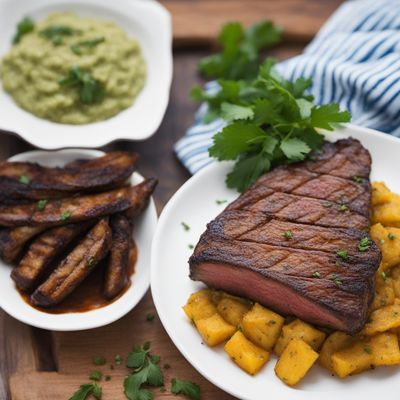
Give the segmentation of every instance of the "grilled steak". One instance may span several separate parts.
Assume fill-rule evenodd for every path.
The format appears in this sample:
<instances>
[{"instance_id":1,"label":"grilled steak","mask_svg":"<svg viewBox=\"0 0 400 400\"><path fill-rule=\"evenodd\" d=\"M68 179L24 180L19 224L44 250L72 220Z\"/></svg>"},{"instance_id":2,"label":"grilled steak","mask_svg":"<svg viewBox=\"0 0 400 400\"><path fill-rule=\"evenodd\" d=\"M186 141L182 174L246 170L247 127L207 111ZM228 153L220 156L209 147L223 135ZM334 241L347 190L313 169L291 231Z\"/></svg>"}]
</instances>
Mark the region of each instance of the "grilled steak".
<instances>
[{"instance_id":1,"label":"grilled steak","mask_svg":"<svg viewBox=\"0 0 400 400\"><path fill-rule=\"evenodd\" d=\"M325 143L321 153L316 155L315 160L279 167L264 175L207 226L189 261L191 279L202 281L211 286L261 303L285 315L293 315L315 324L352 333L359 331L365 323L368 309L374 293L374 277L381 258L380 251L366 232L369 226L369 207L371 192L369 177L371 161L369 153L357 140L348 139L330 143ZM367 249L359 248L360 241L368 240L370 245Z\"/></svg>"},{"instance_id":2,"label":"grilled steak","mask_svg":"<svg viewBox=\"0 0 400 400\"><path fill-rule=\"evenodd\" d=\"M135 170L138 158L137 153L121 152L112 152L94 159L76 161L61 168L53 168L45 167L35 163L23 162L4 162L0 164L0 202L13 203L13 200L24 199L38 200L65 197L69 194L77 192L96 192L120 186ZM21 177L26 177L25 181L21 182Z\"/></svg>"}]
</instances>

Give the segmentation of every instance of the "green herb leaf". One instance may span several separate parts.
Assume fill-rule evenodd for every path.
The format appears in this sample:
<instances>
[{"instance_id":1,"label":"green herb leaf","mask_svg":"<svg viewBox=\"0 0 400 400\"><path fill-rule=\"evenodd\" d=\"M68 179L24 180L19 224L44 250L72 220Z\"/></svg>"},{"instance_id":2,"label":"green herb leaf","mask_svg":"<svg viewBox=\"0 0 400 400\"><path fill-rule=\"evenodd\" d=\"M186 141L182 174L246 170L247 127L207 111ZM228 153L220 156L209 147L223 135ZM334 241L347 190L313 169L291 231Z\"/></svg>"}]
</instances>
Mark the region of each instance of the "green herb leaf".
<instances>
[{"instance_id":1,"label":"green herb leaf","mask_svg":"<svg viewBox=\"0 0 400 400\"><path fill-rule=\"evenodd\" d=\"M196 383L175 378L171 380L171 392L174 394L182 394L193 400L200 400L200 397L201 393L200 388Z\"/></svg>"},{"instance_id":2,"label":"green herb leaf","mask_svg":"<svg viewBox=\"0 0 400 400\"><path fill-rule=\"evenodd\" d=\"M353 179L354 182L360 184L358 183L362 183L363 180L362 179L360 176L354 176Z\"/></svg>"},{"instance_id":3,"label":"green herb leaf","mask_svg":"<svg viewBox=\"0 0 400 400\"><path fill-rule=\"evenodd\" d=\"M330 279L334 282L334 284L337 286L341 286L342 284L342 282L340 278L337 274L334 273L334 275L333 273Z\"/></svg>"},{"instance_id":4,"label":"green herb leaf","mask_svg":"<svg viewBox=\"0 0 400 400\"><path fill-rule=\"evenodd\" d=\"M223 199L225 200L218 200L217 198L216 203L217 205L221 205L227 203L227 200Z\"/></svg>"},{"instance_id":5,"label":"green herb leaf","mask_svg":"<svg viewBox=\"0 0 400 400\"><path fill-rule=\"evenodd\" d=\"M26 175L21 175L19 178L19 183L27 185L25 184L29 184L30 180Z\"/></svg>"},{"instance_id":6,"label":"green herb leaf","mask_svg":"<svg viewBox=\"0 0 400 400\"><path fill-rule=\"evenodd\" d=\"M358 245L358 250L362 252L363 252L369 249L371 245L368 237L365 237L361 239Z\"/></svg>"},{"instance_id":7,"label":"green herb leaf","mask_svg":"<svg viewBox=\"0 0 400 400\"><path fill-rule=\"evenodd\" d=\"M73 66L69 71L67 76L59 80L60 86L65 87L75 87L78 91L80 101L84 104L92 104L96 102L100 102L105 97L105 92L102 85L95 79L92 76L89 72L84 71L78 66Z\"/></svg>"},{"instance_id":8,"label":"green herb leaf","mask_svg":"<svg viewBox=\"0 0 400 400\"><path fill-rule=\"evenodd\" d=\"M337 257L339 257L345 260L349 259L348 258L348 252L346 250L342 249L341 249L336 252Z\"/></svg>"},{"instance_id":9,"label":"green herb leaf","mask_svg":"<svg viewBox=\"0 0 400 400\"><path fill-rule=\"evenodd\" d=\"M383 271L382 270L381 275L382 278L385 282L387 278L387 274Z\"/></svg>"},{"instance_id":10,"label":"green herb leaf","mask_svg":"<svg viewBox=\"0 0 400 400\"><path fill-rule=\"evenodd\" d=\"M235 121L236 120L245 120L250 119L254 117L254 112L251 107L247 107L234 104L226 102L221 103L221 115L226 121L231 122Z\"/></svg>"},{"instance_id":11,"label":"green herb leaf","mask_svg":"<svg viewBox=\"0 0 400 400\"><path fill-rule=\"evenodd\" d=\"M67 210L65 212L64 210L60 216L60 218L63 222L64 221L68 220L71 216L71 212Z\"/></svg>"},{"instance_id":12,"label":"green herb leaf","mask_svg":"<svg viewBox=\"0 0 400 400\"><path fill-rule=\"evenodd\" d=\"M143 366L145 362L148 351L148 349L146 350L143 345L142 347L136 347L133 351L129 353L126 359L126 366L129 368L133 368L135 369L143 367Z\"/></svg>"},{"instance_id":13,"label":"green herb leaf","mask_svg":"<svg viewBox=\"0 0 400 400\"><path fill-rule=\"evenodd\" d=\"M106 359L104 357L98 356L96 356L92 358L92 363L95 365L105 365L106 363Z\"/></svg>"},{"instance_id":14,"label":"green herb leaf","mask_svg":"<svg viewBox=\"0 0 400 400\"><path fill-rule=\"evenodd\" d=\"M93 393L94 384L85 384L83 385L81 385L79 389L68 399L71 400L85 400L89 395Z\"/></svg>"},{"instance_id":15,"label":"green herb leaf","mask_svg":"<svg viewBox=\"0 0 400 400\"><path fill-rule=\"evenodd\" d=\"M195 246L192 244L188 244L188 248L192 250L192 248L193 250Z\"/></svg>"},{"instance_id":16,"label":"green herb leaf","mask_svg":"<svg viewBox=\"0 0 400 400\"><path fill-rule=\"evenodd\" d=\"M150 322L154 320L155 316L155 314L153 313L148 313L146 316L146 320Z\"/></svg>"},{"instance_id":17,"label":"green herb leaf","mask_svg":"<svg viewBox=\"0 0 400 400\"><path fill-rule=\"evenodd\" d=\"M300 161L304 160L305 156L312 150L303 140L296 138L290 138L281 142L280 148L283 152L287 158L291 161Z\"/></svg>"},{"instance_id":18,"label":"green herb leaf","mask_svg":"<svg viewBox=\"0 0 400 400\"><path fill-rule=\"evenodd\" d=\"M122 361L122 359L120 355L116 355L114 359L116 365L120 365Z\"/></svg>"},{"instance_id":19,"label":"green herb leaf","mask_svg":"<svg viewBox=\"0 0 400 400\"><path fill-rule=\"evenodd\" d=\"M293 238L293 234L292 231L288 230L289 231L285 231L283 234L283 237L287 240L289 240Z\"/></svg>"},{"instance_id":20,"label":"green herb leaf","mask_svg":"<svg viewBox=\"0 0 400 400\"><path fill-rule=\"evenodd\" d=\"M17 31L13 38L12 43L15 44L19 43L23 36L27 34L28 33L33 31L35 27L35 25L32 19L28 17L24 17L17 25Z\"/></svg>"},{"instance_id":21,"label":"green herb leaf","mask_svg":"<svg viewBox=\"0 0 400 400\"><path fill-rule=\"evenodd\" d=\"M95 398L99 400L102 398L102 388L99 384L95 383L94 383L93 387L93 391L92 393Z\"/></svg>"},{"instance_id":22,"label":"green herb leaf","mask_svg":"<svg viewBox=\"0 0 400 400\"><path fill-rule=\"evenodd\" d=\"M342 205L339 205L338 209L340 210L338 211L344 212L349 210L349 207L345 204L341 204Z\"/></svg>"},{"instance_id":23,"label":"green herb leaf","mask_svg":"<svg viewBox=\"0 0 400 400\"><path fill-rule=\"evenodd\" d=\"M316 278L320 278L320 273L318 272L314 272L311 276L311 277Z\"/></svg>"},{"instance_id":24,"label":"green herb leaf","mask_svg":"<svg viewBox=\"0 0 400 400\"><path fill-rule=\"evenodd\" d=\"M345 111L340 111L338 104L334 103L319 106L312 109L310 119L311 117L311 122L314 127L320 128L328 130L333 130L337 124L344 123L349 121L351 116L349 112Z\"/></svg>"},{"instance_id":25,"label":"green herb leaf","mask_svg":"<svg viewBox=\"0 0 400 400\"><path fill-rule=\"evenodd\" d=\"M396 237L394 234L390 233L388 235L388 239L390 240L394 240Z\"/></svg>"},{"instance_id":26,"label":"green herb leaf","mask_svg":"<svg viewBox=\"0 0 400 400\"><path fill-rule=\"evenodd\" d=\"M48 200L42 199L37 202L37 206L38 210L43 211L45 208L48 202Z\"/></svg>"},{"instance_id":27,"label":"green herb leaf","mask_svg":"<svg viewBox=\"0 0 400 400\"><path fill-rule=\"evenodd\" d=\"M152 386L158 387L163 385L164 381L163 375L159 367L151 360L150 360L147 367L148 371L147 372L148 376L147 377L147 383L151 385ZM159 362L159 358L158 361L156 362Z\"/></svg>"},{"instance_id":28,"label":"green herb leaf","mask_svg":"<svg viewBox=\"0 0 400 400\"><path fill-rule=\"evenodd\" d=\"M77 55L82 55L83 53L83 49L81 48L88 49L92 49L98 45L99 44L104 42L106 38L102 37L98 37L90 40L86 40L80 41L70 46L72 52L73 52Z\"/></svg>"},{"instance_id":29,"label":"green herb leaf","mask_svg":"<svg viewBox=\"0 0 400 400\"><path fill-rule=\"evenodd\" d=\"M185 231L189 231L190 230L190 226L186 223L185 222L181 222L181 224Z\"/></svg>"},{"instance_id":30,"label":"green herb leaf","mask_svg":"<svg viewBox=\"0 0 400 400\"><path fill-rule=\"evenodd\" d=\"M95 370L91 372L89 376L89 379L92 380L96 381L100 381L102 377L102 373L100 372L101 371Z\"/></svg>"},{"instance_id":31,"label":"green herb leaf","mask_svg":"<svg viewBox=\"0 0 400 400\"><path fill-rule=\"evenodd\" d=\"M81 31L79 30L74 29L68 26L61 25L58 25L54 26L50 26L40 31L39 34L47 39L52 41L53 45L57 46L63 43L63 37L65 36L69 36L81 34Z\"/></svg>"}]
</instances>

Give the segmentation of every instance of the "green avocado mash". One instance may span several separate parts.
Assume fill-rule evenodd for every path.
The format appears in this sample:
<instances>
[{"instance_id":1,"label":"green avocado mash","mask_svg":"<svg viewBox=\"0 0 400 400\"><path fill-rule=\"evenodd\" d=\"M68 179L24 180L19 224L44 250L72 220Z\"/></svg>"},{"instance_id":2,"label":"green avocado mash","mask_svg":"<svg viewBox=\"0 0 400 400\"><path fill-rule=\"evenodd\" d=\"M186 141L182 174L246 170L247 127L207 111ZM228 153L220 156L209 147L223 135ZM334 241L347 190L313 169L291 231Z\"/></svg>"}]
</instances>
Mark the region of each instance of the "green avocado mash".
<instances>
[{"instance_id":1,"label":"green avocado mash","mask_svg":"<svg viewBox=\"0 0 400 400\"><path fill-rule=\"evenodd\" d=\"M4 88L14 99L19 106L39 117L64 124L85 124L110 118L133 104L135 98L143 87L146 75L146 66L138 42L128 37L124 31L114 23L98 19L80 17L71 13L52 13L44 20L34 25L29 19L25 19L19 24L13 47L3 58L0 65L0 75Z\"/></svg>"}]
</instances>

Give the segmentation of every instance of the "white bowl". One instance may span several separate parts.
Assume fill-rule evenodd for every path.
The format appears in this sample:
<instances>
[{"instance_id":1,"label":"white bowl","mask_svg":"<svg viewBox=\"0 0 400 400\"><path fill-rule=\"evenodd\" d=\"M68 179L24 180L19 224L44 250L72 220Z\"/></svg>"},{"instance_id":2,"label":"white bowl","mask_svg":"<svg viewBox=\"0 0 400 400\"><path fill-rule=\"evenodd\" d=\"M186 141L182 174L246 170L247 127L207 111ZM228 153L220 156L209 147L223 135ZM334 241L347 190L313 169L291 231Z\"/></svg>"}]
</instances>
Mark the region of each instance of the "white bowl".
<instances>
[{"instance_id":1,"label":"white bowl","mask_svg":"<svg viewBox=\"0 0 400 400\"><path fill-rule=\"evenodd\" d=\"M27 324L40 328L58 331L74 331L99 327L111 323L125 315L134 308L148 290L150 281L150 257L151 243L157 222L157 215L153 199L143 213L135 222L133 235L138 251L138 257L135 267L135 272L131 278L133 283L124 294L112 303L104 307L84 312L74 313L52 314L41 311L29 305L21 296L17 290L12 279L10 278L11 266L0 259L0 307L11 316ZM76 159L95 158L105 153L92 150L63 150L56 152L33 151L22 153L11 158L12 161L30 161L49 166L61 166ZM134 173L131 180L132 184L139 184L144 179L139 173Z\"/></svg>"},{"instance_id":2,"label":"white bowl","mask_svg":"<svg viewBox=\"0 0 400 400\"><path fill-rule=\"evenodd\" d=\"M164 7L152 0L34 0L0 0L0 58L10 49L12 38L15 32L17 23L25 16L29 16L36 20L42 19L50 13L56 11L69 11L84 16L92 16L114 21L132 37L137 39L140 44L147 67L147 75L145 85L132 106L108 120L82 125L71 125L55 123L38 117L22 109L13 101L12 97L0 87L0 129L14 133L33 145L45 149L58 149L67 147L94 148L119 139L142 140L151 136L159 127L167 107L172 76L172 46L171 17Z\"/></svg>"}]
</instances>

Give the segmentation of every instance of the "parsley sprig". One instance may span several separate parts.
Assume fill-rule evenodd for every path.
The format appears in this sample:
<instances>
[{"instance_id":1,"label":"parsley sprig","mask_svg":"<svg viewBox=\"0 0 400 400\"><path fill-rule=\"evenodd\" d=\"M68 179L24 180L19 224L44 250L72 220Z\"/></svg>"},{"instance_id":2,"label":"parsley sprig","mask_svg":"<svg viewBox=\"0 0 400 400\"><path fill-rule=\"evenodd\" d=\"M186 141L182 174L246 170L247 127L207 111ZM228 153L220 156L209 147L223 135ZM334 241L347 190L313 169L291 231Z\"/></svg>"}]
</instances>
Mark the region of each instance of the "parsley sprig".
<instances>
[{"instance_id":1,"label":"parsley sprig","mask_svg":"<svg viewBox=\"0 0 400 400\"><path fill-rule=\"evenodd\" d=\"M17 25L17 29L16 33L13 38L12 43L15 44L19 43L22 38L24 35L33 31L35 27L34 21L30 18L29 17L25 17L20 21L19 21Z\"/></svg>"},{"instance_id":2,"label":"parsley sprig","mask_svg":"<svg viewBox=\"0 0 400 400\"><path fill-rule=\"evenodd\" d=\"M146 342L143 346L137 347L129 354L126 360L126 366L133 369L132 373L127 376L124 381L124 393L129 400L149 400L153 399L153 394L148 389L141 387L145 384L156 387L162 386L164 382L163 375L158 365L160 358L159 356L154 356L150 355L150 343Z\"/></svg>"},{"instance_id":3,"label":"parsley sprig","mask_svg":"<svg viewBox=\"0 0 400 400\"><path fill-rule=\"evenodd\" d=\"M228 174L226 181L228 187L243 191L248 187L263 173L280 164L302 161L313 151L320 149L325 137L317 131L318 128L332 130L339 124L350 121L350 114L346 111L340 111L338 104L314 105L312 96L305 93L313 81L300 77L294 83L283 79L274 68L275 61L268 58L259 66L257 58L253 58L251 64L258 72L255 77L242 71L228 74L225 69L214 68L211 75L208 71L205 75L218 78L219 90L213 93L207 92L196 85L192 90L192 96L195 100L207 103L208 109L204 117L205 123L222 117L228 124L214 136L214 142L209 151L210 156L222 161L227 160L235 161L234 169ZM224 38L221 42L224 47L222 53L214 57L225 59L224 53L233 54L229 61L232 66L240 64L241 52L237 47L241 47L241 42L235 40L236 30L224 28L221 34ZM200 71L205 72L201 66Z\"/></svg>"},{"instance_id":4,"label":"parsley sprig","mask_svg":"<svg viewBox=\"0 0 400 400\"><path fill-rule=\"evenodd\" d=\"M77 88L79 95L80 101L84 104L91 104L100 101L104 98L105 92L101 84L88 72L83 70L78 66L74 66L70 68L67 76L59 80L60 86L67 87L73 87Z\"/></svg>"}]
</instances>

